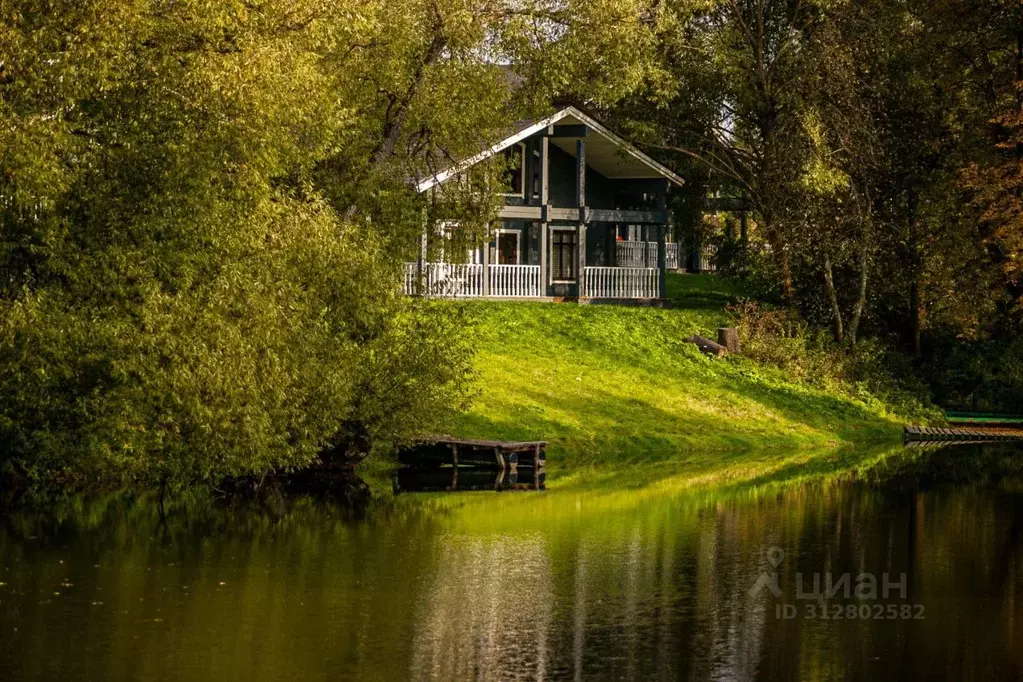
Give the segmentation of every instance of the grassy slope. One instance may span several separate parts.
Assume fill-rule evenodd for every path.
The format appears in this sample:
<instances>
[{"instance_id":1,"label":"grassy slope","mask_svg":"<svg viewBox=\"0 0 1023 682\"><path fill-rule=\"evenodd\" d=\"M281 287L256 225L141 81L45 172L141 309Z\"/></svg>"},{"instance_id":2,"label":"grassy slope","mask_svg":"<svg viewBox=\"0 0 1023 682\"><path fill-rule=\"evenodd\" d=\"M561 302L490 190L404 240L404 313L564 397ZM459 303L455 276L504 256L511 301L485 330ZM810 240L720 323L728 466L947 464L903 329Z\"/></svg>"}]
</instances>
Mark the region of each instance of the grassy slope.
<instances>
[{"instance_id":1,"label":"grassy slope","mask_svg":"<svg viewBox=\"0 0 1023 682\"><path fill-rule=\"evenodd\" d=\"M768 460L780 463L772 451L825 450L852 443L898 441L900 421L879 404L869 405L853 397L833 394L788 379L779 371L737 356L715 361L702 355L683 338L695 333L709 336L729 318L724 306L738 293L731 282L716 277L687 275L671 277L669 294L678 304L671 310L515 302L475 302L466 304L479 315L479 394L471 410L456 417L449 430L458 436L509 439L545 439L551 441L550 458L556 469L564 471L611 459L617 463L669 462L696 476L750 466L749 475L762 472Z\"/></svg>"}]
</instances>

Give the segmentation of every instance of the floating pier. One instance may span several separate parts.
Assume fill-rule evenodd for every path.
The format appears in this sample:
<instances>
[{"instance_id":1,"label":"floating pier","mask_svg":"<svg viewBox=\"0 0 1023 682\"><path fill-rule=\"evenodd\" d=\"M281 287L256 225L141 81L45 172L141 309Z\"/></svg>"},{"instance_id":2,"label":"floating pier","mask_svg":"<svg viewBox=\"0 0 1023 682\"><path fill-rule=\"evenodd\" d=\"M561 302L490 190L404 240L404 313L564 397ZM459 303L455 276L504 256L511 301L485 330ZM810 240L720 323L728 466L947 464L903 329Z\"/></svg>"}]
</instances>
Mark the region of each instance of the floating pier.
<instances>
[{"instance_id":1,"label":"floating pier","mask_svg":"<svg viewBox=\"0 0 1023 682\"><path fill-rule=\"evenodd\" d=\"M520 466L540 469L545 466L547 441L504 442L500 441L461 439L438 436L425 438L399 452L398 459L403 465L415 468L462 467L503 471L509 469L515 469Z\"/></svg>"},{"instance_id":2,"label":"floating pier","mask_svg":"<svg viewBox=\"0 0 1023 682\"><path fill-rule=\"evenodd\" d=\"M975 442L1023 442L1023 429L980 426L972 426L968 429L958 428L951 428L904 426L904 442L908 444L915 443L954 442L962 443Z\"/></svg>"}]
</instances>

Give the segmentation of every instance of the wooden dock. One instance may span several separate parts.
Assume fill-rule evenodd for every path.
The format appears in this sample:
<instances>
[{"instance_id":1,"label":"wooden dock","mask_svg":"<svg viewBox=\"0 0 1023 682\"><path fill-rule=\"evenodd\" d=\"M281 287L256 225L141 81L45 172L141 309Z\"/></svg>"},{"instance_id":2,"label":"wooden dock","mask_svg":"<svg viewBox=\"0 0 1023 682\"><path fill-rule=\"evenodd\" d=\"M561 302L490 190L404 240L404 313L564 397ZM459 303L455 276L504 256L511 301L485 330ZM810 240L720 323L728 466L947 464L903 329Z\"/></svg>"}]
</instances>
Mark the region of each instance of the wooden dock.
<instances>
[{"instance_id":1,"label":"wooden dock","mask_svg":"<svg viewBox=\"0 0 1023 682\"><path fill-rule=\"evenodd\" d=\"M461 439L442 436L431 436L420 440L411 446L399 452L398 459L404 465L416 468L459 467L498 470L515 469L520 466L540 469L545 466L547 441L508 442L485 440Z\"/></svg>"},{"instance_id":2,"label":"wooden dock","mask_svg":"<svg viewBox=\"0 0 1023 682\"><path fill-rule=\"evenodd\" d=\"M509 469L501 470L466 469L453 467L431 469L415 468L406 468L399 470L392 480L394 493L493 491L542 491L546 489L546 474L542 468Z\"/></svg>"},{"instance_id":3,"label":"wooden dock","mask_svg":"<svg viewBox=\"0 0 1023 682\"><path fill-rule=\"evenodd\" d=\"M1023 429L1013 428L974 426L967 428L952 428L904 426L904 442L908 444L913 443L952 442L962 443L973 442L1023 442Z\"/></svg>"}]
</instances>

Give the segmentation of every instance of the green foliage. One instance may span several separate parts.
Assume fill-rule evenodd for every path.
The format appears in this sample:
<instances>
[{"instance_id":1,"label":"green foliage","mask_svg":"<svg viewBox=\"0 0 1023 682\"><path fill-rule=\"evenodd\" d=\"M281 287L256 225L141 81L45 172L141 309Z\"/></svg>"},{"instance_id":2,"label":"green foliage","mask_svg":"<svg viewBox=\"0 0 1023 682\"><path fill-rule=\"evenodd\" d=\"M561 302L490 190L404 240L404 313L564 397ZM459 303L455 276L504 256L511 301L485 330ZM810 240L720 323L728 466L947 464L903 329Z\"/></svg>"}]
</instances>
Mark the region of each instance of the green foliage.
<instances>
[{"instance_id":1,"label":"green foliage","mask_svg":"<svg viewBox=\"0 0 1023 682\"><path fill-rule=\"evenodd\" d=\"M1008 345L1021 332L1020 177L1023 8L1014 0L869 0L862 2L710 1L673 0L663 4L652 57L658 74L607 111L607 116L652 151L696 180L676 201L676 221L686 238L700 244L700 229L695 229L700 199L714 192L748 199L753 253L745 268L816 328L829 327L838 342L872 339L913 353L917 375L933 381L936 394L960 391L936 378L955 376L958 368L938 361ZM731 269L735 259L731 243L720 235L709 242L724 249L719 264ZM998 385L998 371L990 371L985 380ZM969 344L953 353L947 346L957 343Z\"/></svg>"},{"instance_id":2,"label":"green foliage","mask_svg":"<svg viewBox=\"0 0 1023 682\"><path fill-rule=\"evenodd\" d=\"M411 190L375 175L348 198L323 181L324 167L367 166L352 138L375 118L340 99L359 75L337 71L337 62L373 29L372 21L351 21L353 7L312 1L155 6L144 2L56 3L30 11L23 3L3 4L0 148L0 273L0 458L34 476L95 477L215 481L226 475L256 475L308 465L328 445L336 458L356 459L430 425L463 398L468 350L448 342L454 320L398 295L403 235L422 226L422 208ZM355 197L368 220L350 218L348 200Z\"/></svg>"},{"instance_id":3,"label":"green foliage","mask_svg":"<svg viewBox=\"0 0 1023 682\"><path fill-rule=\"evenodd\" d=\"M875 408L886 410L912 423L927 423L943 420L942 412L929 405L929 393L925 383L914 378L908 368L899 366L903 356L886 348L880 341L869 339L849 348L836 344L831 336L813 328L790 309L769 307L748 299L742 299L729 309L735 315L744 354L759 363L777 367L793 378L828 391L859 400Z\"/></svg>"}]
</instances>

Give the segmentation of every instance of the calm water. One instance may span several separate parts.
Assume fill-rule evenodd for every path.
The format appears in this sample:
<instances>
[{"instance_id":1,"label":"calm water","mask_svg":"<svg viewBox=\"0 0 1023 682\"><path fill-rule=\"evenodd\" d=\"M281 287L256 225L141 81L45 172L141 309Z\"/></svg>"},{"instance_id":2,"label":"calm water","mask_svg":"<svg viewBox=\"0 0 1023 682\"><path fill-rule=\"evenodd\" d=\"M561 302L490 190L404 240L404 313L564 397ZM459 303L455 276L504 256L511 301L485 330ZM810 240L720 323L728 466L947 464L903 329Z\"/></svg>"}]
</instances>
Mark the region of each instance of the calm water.
<instances>
[{"instance_id":1,"label":"calm water","mask_svg":"<svg viewBox=\"0 0 1023 682\"><path fill-rule=\"evenodd\" d=\"M98 680L471 679L1002 679L1023 677L1023 451L973 448L875 457L852 474L769 479L717 491L687 491L670 479L622 490L607 484L585 491L552 489L544 493L473 493L458 495L386 495L354 514L317 498L279 498L258 507L190 499L174 503L162 524L151 500L126 497L66 501L44 514L19 511L0 520L0 679ZM838 585L825 603L808 597L816 579ZM844 595L843 573L861 594Z\"/></svg>"}]
</instances>

